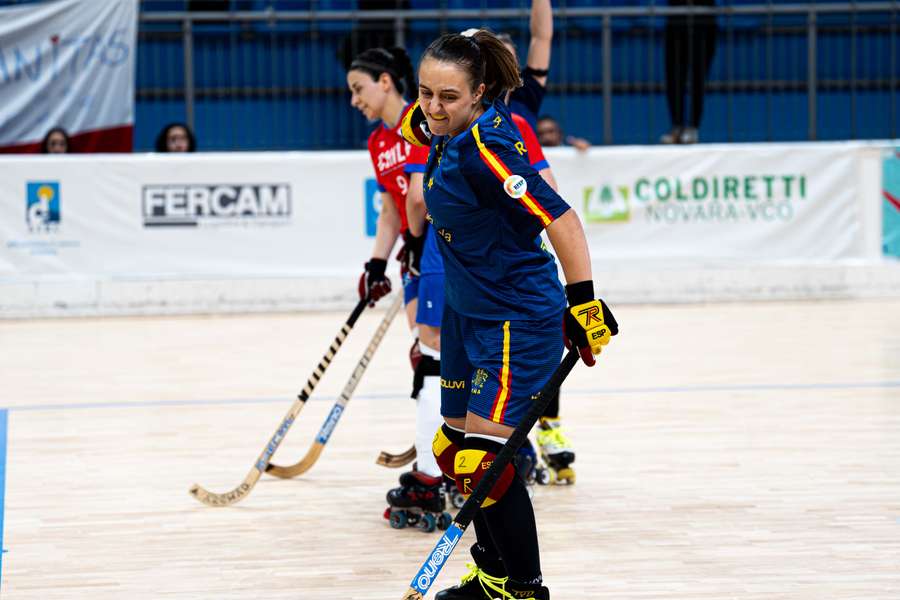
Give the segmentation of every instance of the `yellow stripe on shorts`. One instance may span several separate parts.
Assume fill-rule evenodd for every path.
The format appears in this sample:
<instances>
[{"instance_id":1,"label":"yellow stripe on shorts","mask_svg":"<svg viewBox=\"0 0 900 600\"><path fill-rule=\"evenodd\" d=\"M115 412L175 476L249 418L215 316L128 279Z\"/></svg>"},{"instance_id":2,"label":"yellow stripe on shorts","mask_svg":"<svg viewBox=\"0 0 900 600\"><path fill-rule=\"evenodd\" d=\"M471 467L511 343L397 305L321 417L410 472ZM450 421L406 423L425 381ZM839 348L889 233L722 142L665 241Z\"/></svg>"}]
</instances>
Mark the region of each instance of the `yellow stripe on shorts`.
<instances>
[{"instance_id":1,"label":"yellow stripe on shorts","mask_svg":"<svg viewBox=\"0 0 900 600\"><path fill-rule=\"evenodd\" d=\"M503 327L503 345L502 366L500 374L499 389L494 404L491 420L498 423L502 422L503 413L509 398L510 392L510 322L505 320Z\"/></svg>"}]
</instances>

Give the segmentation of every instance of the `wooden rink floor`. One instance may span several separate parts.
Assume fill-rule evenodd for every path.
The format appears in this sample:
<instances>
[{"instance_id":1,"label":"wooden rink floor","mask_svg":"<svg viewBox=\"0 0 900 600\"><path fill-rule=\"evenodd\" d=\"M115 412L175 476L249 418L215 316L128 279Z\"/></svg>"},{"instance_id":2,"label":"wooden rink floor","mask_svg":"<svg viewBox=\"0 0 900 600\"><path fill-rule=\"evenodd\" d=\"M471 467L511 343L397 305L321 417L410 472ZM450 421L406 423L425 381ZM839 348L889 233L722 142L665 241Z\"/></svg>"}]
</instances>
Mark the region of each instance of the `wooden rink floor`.
<instances>
[{"instance_id":1,"label":"wooden rink floor","mask_svg":"<svg viewBox=\"0 0 900 600\"><path fill-rule=\"evenodd\" d=\"M414 404L409 398L408 332L399 315L314 469L292 481L263 477L248 498L230 508L207 508L187 494L195 481L217 493L232 489L244 478L345 318L345 312L241 316L0 321L0 378L8 421L2 598L7 599L399 599L439 535L413 529L393 530L383 518L384 496L400 473L373 464L379 450L403 451L412 443ZM562 413L577 453L575 487L536 487L534 498L541 540L544 577L554 599L651 599L900 599L900 300L616 307L622 330L593 370L578 365L563 390ZM386 303L362 318L273 459L278 464L294 463L305 453L383 314ZM468 532L429 594L459 582L475 532Z\"/></svg>"}]
</instances>

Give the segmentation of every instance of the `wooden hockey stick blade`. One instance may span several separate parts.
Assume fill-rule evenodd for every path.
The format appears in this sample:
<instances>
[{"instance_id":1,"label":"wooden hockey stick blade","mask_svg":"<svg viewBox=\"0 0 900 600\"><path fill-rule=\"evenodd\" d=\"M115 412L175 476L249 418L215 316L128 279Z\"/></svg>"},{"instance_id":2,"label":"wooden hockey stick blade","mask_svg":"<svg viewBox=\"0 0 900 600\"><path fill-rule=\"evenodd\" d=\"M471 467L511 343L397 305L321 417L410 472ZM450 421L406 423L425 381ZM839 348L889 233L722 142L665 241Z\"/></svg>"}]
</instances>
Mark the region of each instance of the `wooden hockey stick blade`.
<instances>
[{"instance_id":1,"label":"wooden hockey stick blade","mask_svg":"<svg viewBox=\"0 0 900 600\"><path fill-rule=\"evenodd\" d=\"M304 473L310 469L317 461L323 449L325 444L315 441L304 457L298 463L288 466L279 466L271 463L266 466L265 473L284 479L288 479Z\"/></svg>"},{"instance_id":2,"label":"wooden hockey stick blade","mask_svg":"<svg viewBox=\"0 0 900 600\"><path fill-rule=\"evenodd\" d=\"M306 403L306 398L299 396L294 402L275 433L266 445L242 483L231 491L221 494L210 492L198 484L194 484L189 491L197 500L207 505L216 507L227 506L234 504L246 497L254 487L268 464L271 457L282 441L293 422Z\"/></svg>"},{"instance_id":3,"label":"wooden hockey stick blade","mask_svg":"<svg viewBox=\"0 0 900 600\"><path fill-rule=\"evenodd\" d=\"M387 313L378 327L364 353L358 362L339 397L333 406L309 450L303 458L296 464L287 466L281 466L273 464L267 464L264 471L279 478L291 478L306 472L315 464L329 439L354 391L362 377L395 316L399 311L402 305L402 295L398 295L389 308Z\"/></svg>"},{"instance_id":4,"label":"wooden hockey stick blade","mask_svg":"<svg viewBox=\"0 0 900 600\"><path fill-rule=\"evenodd\" d=\"M422 600L425 596L449 557L461 539L466 528L471 522L479 508L494 486L504 469L511 461L531 430L550 402L554 392L559 388L579 359L579 351L574 347L564 357L560 364L534 399L531 406L493 461L491 466L486 472L457 514L450 526L442 535L412 581L401 600Z\"/></svg>"},{"instance_id":5,"label":"wooden hockey stick blade","mask_svg":"<svg viewBox=\"0 0 900 600\"><path fill-rule=\"evenodd\" d=\"M312 374L276 431L267 444L242 483L231 491L221 494L211 492L195 483L188 492L199 501L210 506L228 506L241 500L249 494L268 465L271 457L280 444L295 419L304 406L313 390L368 303L368 298L363 298L357 304Z\"/></svg>"},{"instance_id":6,"label":"wooden hockey stick blade","mask_svg":"<svg viewBox=\"0 0 900 600\"><path fill-rule=\"evenodd\" d=\"M376 464L390 468L400 468L414 461L417 455L415 447L414 445L407 450L399 454L393 454L383 450L376 459Z\"/></svg>"}]
</instances>

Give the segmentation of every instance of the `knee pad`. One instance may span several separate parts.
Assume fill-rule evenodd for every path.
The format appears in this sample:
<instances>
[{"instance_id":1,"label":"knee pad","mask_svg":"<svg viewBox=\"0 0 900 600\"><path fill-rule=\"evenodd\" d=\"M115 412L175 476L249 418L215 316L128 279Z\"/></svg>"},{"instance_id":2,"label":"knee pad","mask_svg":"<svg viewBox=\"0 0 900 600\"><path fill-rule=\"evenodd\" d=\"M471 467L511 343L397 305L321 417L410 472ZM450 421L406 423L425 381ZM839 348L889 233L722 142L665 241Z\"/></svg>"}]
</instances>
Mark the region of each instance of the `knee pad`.
<instances>
[{"instance_id":1,"label":"knee pad","mask_svg":"<svg viewBox=\"0 0 900 600\"><path fill-rule=\"evenodd\" d=\"M464 449L457 452L455 462L455 481L458 489L465 497L469 496L491 466L502 445L495 441L477 437L466 437ZM515 470L512 464L507 464L482 505L485 508L495 503L501 499L515 478Z\"/></svg>"},{"instance_id":2,"label":"knee pad","mask_svg":"<svg viewBox=\"0 0 900 600\"><path fill-rule=\"evenodd\" d=\"M412 398L416 400L424 384L425 377L432 376L440 376L440 361L430 356L424 354L420 354L420 358L414 369Z\"/></svg>"},{"instance_id":3,"label":"knee pad","mask_svg":"<svg viewBox=\"0 0 900 600\"><path fill-rule=\"evenodd\" d=\"M445 423L437 430L432 443L432 452L442 473L451 480L455 479L455 457L462 447L465 439L465 433L451 428Z\"/></svg>"}]
</instances>

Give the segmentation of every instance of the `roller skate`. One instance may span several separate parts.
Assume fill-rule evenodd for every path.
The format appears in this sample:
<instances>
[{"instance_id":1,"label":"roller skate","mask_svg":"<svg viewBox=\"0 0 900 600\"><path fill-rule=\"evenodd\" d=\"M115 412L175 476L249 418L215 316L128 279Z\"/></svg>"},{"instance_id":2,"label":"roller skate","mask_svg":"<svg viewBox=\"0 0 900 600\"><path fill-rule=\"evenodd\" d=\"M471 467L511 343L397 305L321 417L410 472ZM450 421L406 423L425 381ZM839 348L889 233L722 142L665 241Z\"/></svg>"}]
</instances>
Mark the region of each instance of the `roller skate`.
<instances>
[{"instance_id":1,"label":"roller skate","mask_svg":"<svg viewBox=\"0 0 900 600\"><path fill-rule=\"evenodd\" d=\"M547 467L549 474L547 483L554 484L575 484L575 473L571 465L575 460L575 453L568 438L562 432L559 419L541 418L539 425L537 436L541 457Z\"/></svg>"},{"instance_id":2,"label":"roller skate","mask_svg":"<svg viewBox=\"0 0 900 600\"><path fill-rule=\"evenodd\" d=\"M400 529L407 527L416 527L426 532L432 532L436 529L445 530L449 527L452 521L451 515L445 511L446 504L442 477L432 477L417 471L411 471L401 475L399 479L400 487L392 489L387 493L388 508L385 509L384 516L393 528Z\"/></svg>"},{"instance_id":3,"label":"roller skate","mask_svg":"<svg viewBox=\"0 0 900 600\"><path fill-rule=\"evenodd\" d=\"M444 482L446 495L449 499L451 506L457 509L461 508L467 499L460 491L453 480L445 477Z\"/></svg>"},{"instance_id":4,"label":"roller skate","mask_svg":"<svg viewBox=\"0 0 900 600\"><path fill-rule=\"evenodd\" d=\"M530 439L526 438L513 460L514 466L519 474L528 486L532 486L536 483L543 485L547 485L550 480L550 471L542 465L536 453L533 445ZM529 495L533 497L533 490L529 487Z\"/></svg>"}]
</instances>

